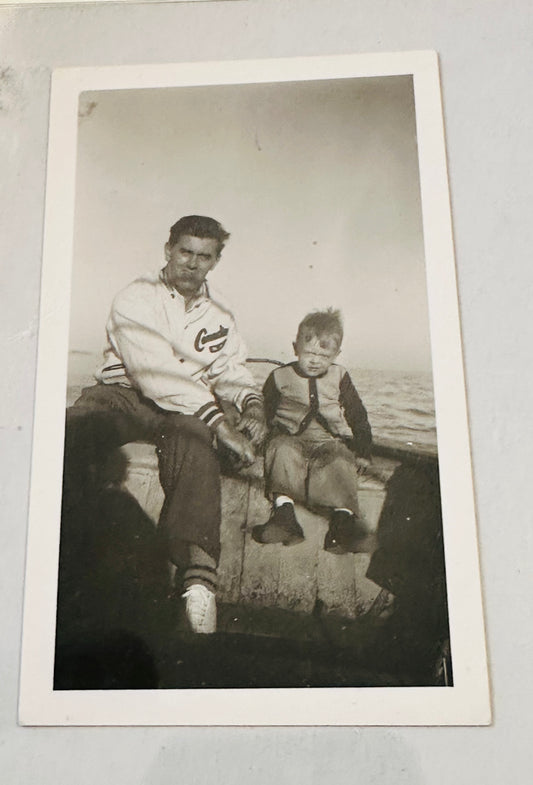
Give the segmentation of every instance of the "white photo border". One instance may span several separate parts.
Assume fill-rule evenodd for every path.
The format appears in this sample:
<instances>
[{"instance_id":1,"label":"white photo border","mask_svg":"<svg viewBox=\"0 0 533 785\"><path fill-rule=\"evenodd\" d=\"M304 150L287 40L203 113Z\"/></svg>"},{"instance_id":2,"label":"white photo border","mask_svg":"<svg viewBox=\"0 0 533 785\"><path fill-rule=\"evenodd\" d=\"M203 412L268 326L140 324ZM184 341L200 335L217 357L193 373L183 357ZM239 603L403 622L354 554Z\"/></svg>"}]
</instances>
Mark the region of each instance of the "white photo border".
<instances>
[{"instance_id":1,"label":"white photo border","mask_svg":"<svg viewBox=\"0 0 533 785\"><path fill-rule=\"evenodd\" d=\"M26 725L280 725L489 725L491 717L467 415L439 77L438 58L433 51L416 52L89 68L67 68L54 71L52 80L38 356L22 646L19 722ZM83 91L320 80L412 74L414 86L437 428L454 687L257 689L53 691L53 677L64 419L66 400L71 270L73 247L78 101Z\"/></svg>"}]
</instances>

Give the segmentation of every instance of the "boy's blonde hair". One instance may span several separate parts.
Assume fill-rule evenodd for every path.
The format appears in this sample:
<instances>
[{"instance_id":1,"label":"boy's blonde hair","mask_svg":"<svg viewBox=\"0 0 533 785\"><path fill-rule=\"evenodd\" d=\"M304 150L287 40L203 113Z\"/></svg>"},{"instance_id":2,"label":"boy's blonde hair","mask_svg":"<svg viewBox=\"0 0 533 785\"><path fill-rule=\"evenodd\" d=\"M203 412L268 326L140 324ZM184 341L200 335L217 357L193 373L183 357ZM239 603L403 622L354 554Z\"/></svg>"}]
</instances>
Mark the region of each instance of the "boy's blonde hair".
<instances>
[{"instance_id":1,"label":"boy's blonde hair","mask_svg":"<svg viewBox=\"0 0 533 785\"><path fill-rule=\"evenodd\" d=\"M296 338L296 343L301 338L308 340L312 337L316 337L320 341L325 338L335 339L337 350L341 346L343 338L343 328L342 319L340 311L329 307L328 309L320 311L314 311L306 315L299 325Z\"/></svg>"}]
</instances>

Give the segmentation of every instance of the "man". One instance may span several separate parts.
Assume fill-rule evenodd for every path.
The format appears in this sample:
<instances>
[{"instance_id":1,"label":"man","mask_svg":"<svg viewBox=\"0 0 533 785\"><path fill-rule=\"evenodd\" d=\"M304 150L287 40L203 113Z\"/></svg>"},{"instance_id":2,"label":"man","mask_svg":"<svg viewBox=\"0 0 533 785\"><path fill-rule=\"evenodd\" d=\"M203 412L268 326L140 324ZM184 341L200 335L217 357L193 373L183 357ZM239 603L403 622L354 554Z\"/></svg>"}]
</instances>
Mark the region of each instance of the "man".
<instances>
[{"instance_id":1,"label":"man","mask_svg":"<svg viewBox=\"0 0 533 785\"><path fill-rule=\"evenodd\" d=\"M246 466L254 461L254 446L264 438L265 428L261 394L245 364L246 351L230 311L210 294L205 278L218 262L229 235L216 220L202 216L186 216L173 225L164 248L166 264L161 271L138 278L115 297L107 325L107 343L97 385L86 389L67 413L65 457L64 507L83 481L92 467L102 465L108 451L126 442L138 440L154 442L158 452L160 479L166 497L159 522L169 560L184 570L184 593L186 614L193 632L210 633L216 630L216 571L220 550L220 469L213 443L225 445ZM231 424L220 405L221 399L233 403L239 414L238 425Z\"/></svg>"}]
</instances>

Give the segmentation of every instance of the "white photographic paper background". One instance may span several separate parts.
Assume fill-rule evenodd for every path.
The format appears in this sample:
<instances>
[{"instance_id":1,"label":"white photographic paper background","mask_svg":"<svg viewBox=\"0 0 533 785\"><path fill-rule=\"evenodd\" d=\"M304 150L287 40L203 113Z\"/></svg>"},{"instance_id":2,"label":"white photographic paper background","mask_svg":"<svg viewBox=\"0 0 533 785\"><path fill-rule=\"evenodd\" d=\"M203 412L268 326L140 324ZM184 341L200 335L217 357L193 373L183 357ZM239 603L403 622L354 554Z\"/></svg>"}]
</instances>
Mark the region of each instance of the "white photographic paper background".
<instances>
[{"instance_id":1,"label":"white photographic paper background","mask_svg":"<svg viewBox=\"0 0 533 785\"><path fill-rule=\"evenodd\" d=\"M472 493L446 177L436 62L433 55L416 53L409 55L379 56L216 64L124 69L71 70L59 73L55 82L55 124L51 129L41 324L26 598L21 700L22 720L29 723L120 724L205 724L207 707L211 723L248 724L463 724L488 722L489 712ZM243 690L233 694L230 712L223 691L187 692L177 698L148 691L142 696L121 691L119 701L110 693L52 693L53 623L58 536L60 452L46 449L63 416L69 303L65 301L73 252L70 234L64 230L73 214L75 134L78 95L90 87L154 87L164 84L210 84L216 72L216 82L290 81L294 79L315 79L407 73L414 71L422 187L438 421L445 425L439 445L454 664L454 689L437 688L381 690L261 690L261 705L257 701L257 691ZM159 218L161 227L150 230L153 239L144 246L151 252L167 236L169 220ZM84 94L81 123L97 111L99 102ZM216 215L238 236L226 215L208 206L199 211ZM41 516L44 508L46 525L35 526L37 497ZM110 286L108 269L101 283L100 292ZM344 227L336 225L330 236L337 240ZM425 307L423 289L418 292L420 311ZM121 228L136 235L136 223ZM126 182L131 173L127 165L122 173ZM262 149L261 141L254 132L254 145ZM187 208L177 212L195 212L187 199ZM207 175L202 165L199 184ZM172 222L177 215L174 209L168 213ZM42 560L45 549L52 560ZM445 525L453 519L461 526ZM417 292L412 281L408 292ZM330 246L326 279L329 274Z\"/></svg>"}]
</instances>

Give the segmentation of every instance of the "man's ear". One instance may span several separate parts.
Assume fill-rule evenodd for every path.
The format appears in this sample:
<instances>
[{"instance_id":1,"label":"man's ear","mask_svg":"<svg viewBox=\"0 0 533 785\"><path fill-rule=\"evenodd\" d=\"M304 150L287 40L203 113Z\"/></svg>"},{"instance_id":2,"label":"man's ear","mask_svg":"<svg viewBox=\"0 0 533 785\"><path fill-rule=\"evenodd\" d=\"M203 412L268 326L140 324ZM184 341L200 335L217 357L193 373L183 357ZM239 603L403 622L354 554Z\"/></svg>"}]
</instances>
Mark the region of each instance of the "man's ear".
<instances>
[{"instance_id":1,"label":"man's ear","mask_svg":"<svg viewBox=\"0 0 533 785\"><path fill-rule=\"evenodd\" d=\"M171 251L170 243L168 242L166 242L164 246L164 250L165 260L168 262L170 259L170 249Z\"/></svg>"},{"instance_id":2,"label":"man's ear","mask_svg":"<svg viewBox=\"0 0 533 785\"><path fill-rule=\"evenodd\" d=\"M292 344L295 355L297 355L297 342L295 341L294 340Z\"/></svg>"}]
</instances>

